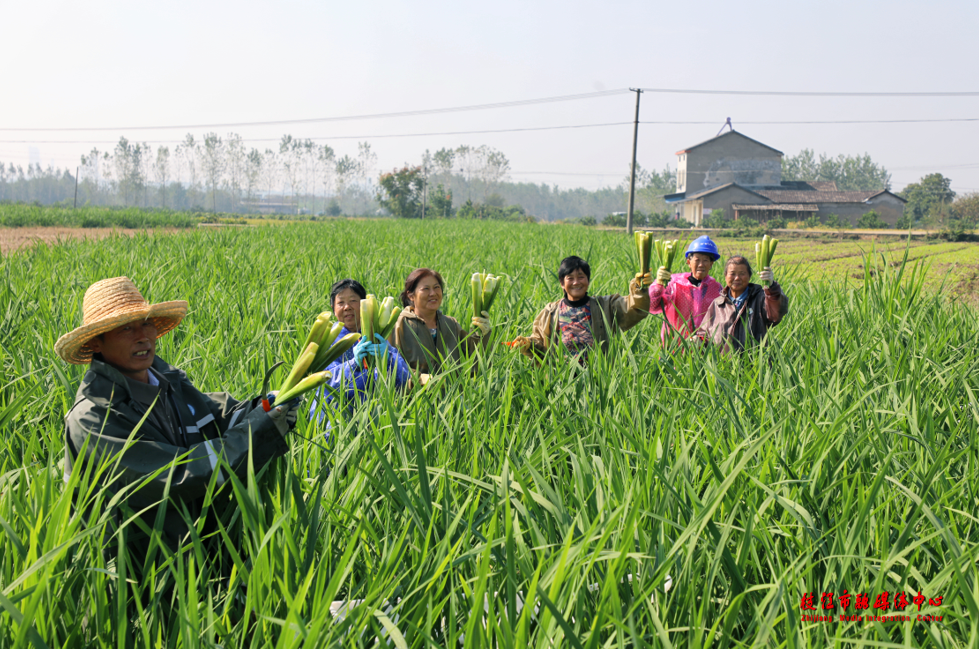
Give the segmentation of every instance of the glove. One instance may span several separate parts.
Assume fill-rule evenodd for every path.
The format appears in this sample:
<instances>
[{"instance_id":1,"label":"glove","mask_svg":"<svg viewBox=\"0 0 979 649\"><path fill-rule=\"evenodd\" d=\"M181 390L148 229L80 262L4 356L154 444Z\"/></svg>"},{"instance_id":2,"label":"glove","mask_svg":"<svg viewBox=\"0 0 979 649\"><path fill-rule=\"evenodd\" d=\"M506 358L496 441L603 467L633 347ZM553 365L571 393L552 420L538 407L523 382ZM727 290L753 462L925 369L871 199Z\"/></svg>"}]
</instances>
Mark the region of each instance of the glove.
<instances>
[{"instance_id":1,"label":"glove","mask_svg":"<svg viewBox=\"0 0 979 649\"><path fill-rule=\"evenodd\" d=\"M672 277L671 273L668 269L664 267L660 267L656 273L656 282L663 286L667 286L670 281Z\"/></svg>"},{"instance_id":2,"label":"glove","mask_svg":"<svg viewBox=\"0 0 979 649\"><path fill-rule=\"evenodd\" d=\"M773 273L770 267L765 267L758 275L759 280L763 283L771 284L774 280Z\"/></svg>"},{"instance_id":3,"label":"glove","mask_svg":"<svg viewBox=\"0 0 979 649\"><path fill-rule=\"evenodd\" d=\"M648 273L637 273L635 278L638 284L639 288L646 288L651 285L652 281L651 275L647 272Z\"/></svg>"},{"instance_id":4,"label":"glove","mask_svg":"<svg viewBox=\"0 0 979 649\"><path fill-rule=\"evenodd\" d=\"M531 342L527 337L521 336L517 336L512 342L510 346L515 349L522 351L527 349L531 346Z\"/></svg>"},{"instance_id":5,"label":"glove","mask_svg":"<svg viewBox=\"0 0 979 649\"><path fill-rule=\"evenodd\" d=\"M481 336L487 336L491 331L491 325L488 312L482 311L483 318L474 316L471 321L472 326L478 329Z\"/></svg>"},{"instance_id":6,"label":"glove","mask_svg":"<svg viewBox=\"0 0 979 649\"><path fill-rule=\"evenodd\" d=\"M274 405L267 414L274 424L279 433L284 436L295 427L298 416L298 410L302 400L300 396L289 401L279 405ZM270 404L274 404L277 392L271 392L267 398Z\"/></svg>"},{"instance_id":7,"label":"glove","mask_svg":"<svg viewBox=\"0 0 979 649\"><path fill-rule=\"evenodd\" d=\"M367 338L362 338L354 345L354 359L357 367L363 367L364 361L368 356L372 356L372 350L373 344Z\"/></svg>"}]
</instances>

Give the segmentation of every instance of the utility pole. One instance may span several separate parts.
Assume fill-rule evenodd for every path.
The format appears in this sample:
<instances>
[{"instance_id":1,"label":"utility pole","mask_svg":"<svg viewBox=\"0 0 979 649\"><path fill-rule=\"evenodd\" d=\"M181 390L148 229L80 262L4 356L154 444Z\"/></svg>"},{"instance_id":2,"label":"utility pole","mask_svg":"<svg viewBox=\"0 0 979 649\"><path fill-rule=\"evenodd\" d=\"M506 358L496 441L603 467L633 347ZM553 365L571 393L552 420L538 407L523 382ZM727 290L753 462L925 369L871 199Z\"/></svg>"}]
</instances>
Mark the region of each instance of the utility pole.
<instances>
[{"instance_id":1,"label":"utility pole","mask_svg":"<svg viewBox=\"0 0 979 649\"><path fill-rule=\"evenodd\" d=\"M75 183L74 196L73 209L77 209L77 199L78 179L80 167L76 167L76 174Z\"/></svg>"},{"instance_id":2,"label":"utility pole","mask_svg":"<svg viewBox=\"0 0 979 649\"><path fill-rule=\"evenodd\" d=\"M635 190L636 168L637 146L639 120L640 98L643 91L639 88L630 88L630 91L637 92L636 101L636 106L634 128L634 135L629 199L627 217L627 234L633 235L633 221Z\"/></svg>"}]
</instances>

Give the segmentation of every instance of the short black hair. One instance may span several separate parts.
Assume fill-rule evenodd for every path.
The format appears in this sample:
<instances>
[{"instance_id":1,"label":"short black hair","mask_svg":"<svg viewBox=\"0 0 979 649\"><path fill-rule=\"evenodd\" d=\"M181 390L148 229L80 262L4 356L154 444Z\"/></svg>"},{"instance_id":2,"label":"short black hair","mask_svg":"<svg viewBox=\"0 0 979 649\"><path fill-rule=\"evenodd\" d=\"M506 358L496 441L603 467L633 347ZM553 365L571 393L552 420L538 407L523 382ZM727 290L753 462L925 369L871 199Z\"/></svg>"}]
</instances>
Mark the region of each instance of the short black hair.
<instances>
[{"instance_id":1,"label":"short black hair","mask_svg":"<svg viewBox=\"0 0 979 649\"><path fill-rule=\"evenodd\" d=\"M331 288L330 293L330 305L332 309L337 295L344 290L349 288L355 292L361 299L365 299L367 294L366 289L358 281L348 278L337 281Z\"/></svg>"},{"instance_id":2,"label":"short black hair","mask_svg":"<svg viewBox=\"0 0 979 649\"><path fill-rule=\"evenodd\" d=\"M562 259L558 272L559 283L563 283L563 279L568 275L579 269L585 274L586 278L590 280L590 265L583 259L576 256L570 256Z\"/></svg>"}]
</instances>

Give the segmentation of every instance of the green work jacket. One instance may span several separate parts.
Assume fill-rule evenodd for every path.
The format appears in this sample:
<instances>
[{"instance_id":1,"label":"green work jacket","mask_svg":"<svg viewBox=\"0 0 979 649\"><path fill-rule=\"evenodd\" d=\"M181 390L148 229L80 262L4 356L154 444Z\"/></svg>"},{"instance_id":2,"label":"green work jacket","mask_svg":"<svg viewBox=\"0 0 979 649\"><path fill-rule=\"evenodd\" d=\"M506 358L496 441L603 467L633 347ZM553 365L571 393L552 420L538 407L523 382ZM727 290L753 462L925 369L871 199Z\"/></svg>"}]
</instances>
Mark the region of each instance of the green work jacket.
<instances>
[{"instance_id":1,"label":"green work jacket","mask_svg":"<svg viewBox=\"0 0 979 649\"><path fill-rule=\"evenodd\" d=\"M145 510L143 518L151 528L159 506L165 507L163 531L171 547L179 547L187 530L186 523L177 510L183 507L194 519L200 513L206 488L217 471L217 483L225 482L219 458L245 480L248 454L251 447L256 471L274 458L284 454L289 448L270 418L258 404L258 400L239 402L226 393L202 393L191 384L185 373L156 357L150 370L159 383L157 387L133 381L105 362L93 360L79 387L73 407L65 416L65 478L67 482L73 470L85 470L87 462L106 462L106 471L100 480L114 492L128 485L127 504L135 511ZM169 480L169 503L163 498Z\"/></svg>"}]
</instances>

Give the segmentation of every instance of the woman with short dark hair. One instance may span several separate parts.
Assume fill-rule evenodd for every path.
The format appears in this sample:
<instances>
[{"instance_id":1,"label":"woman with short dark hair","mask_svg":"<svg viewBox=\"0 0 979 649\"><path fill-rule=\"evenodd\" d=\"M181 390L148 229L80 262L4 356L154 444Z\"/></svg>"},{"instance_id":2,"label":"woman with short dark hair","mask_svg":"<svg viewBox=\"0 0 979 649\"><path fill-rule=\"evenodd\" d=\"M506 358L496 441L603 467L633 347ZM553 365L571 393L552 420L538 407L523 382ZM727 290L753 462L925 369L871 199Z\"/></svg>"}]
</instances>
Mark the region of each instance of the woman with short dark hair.
<instances>
[{"instance_id":1,"label":"woman with short dark hair","mask_svg":"<svg viewBox=\"0 0 979 649\"><path fill-rule=\"evenodd\" d=\"M720 347L722 352L743 350L750 340L759 344L764 338L769 328L779 323L788 312L788 299L774 279L772 271L767 267L759 275L759 279L769 285L765 287L750 282L753 273L749 260L740 255L729 258L725 265L725 287L720 295L711 303L701 324L695 333L696 338L712 342Z\"/></svg>"},{"instance_id":2,"label":"woman with short dark hair","mask_svg":"<svg viewBox=\"0 0 979 649\"><path fill-rule=\"evenodd\" d=\"M444 294L444 282L440 273L428 268L419 268L409 273L400 297L404 307L389 339L412 368L424 374L436 373L446 359L458 361L460 357L459 349L462 345L470 354L480 342L485 343L492 329L488 316L484 310L481 317L473 317L471 321L473 328L470 333L463 330L457 320L440 312Z\"/></svg>"},{"instance_id":3,"label":"woman with short dark hair","mask_svg":"<svg viewBox=\"0 0 979 649\"><path fill-rule=\"evenodd\" d=\"M538 358L547 352L550 346L557 342L562 343L568 352L584 363L591 348L597 343L606 352L611 333L630 329L649 314L649 295L645 287L651 278L647 273L640 280L630 279L629 293L626 297L616 294L604 296L589 296L590 266L583 258L570 256L562 260L558 270L558 278L565 297L547 305L536 317L533 324L533 333L528 337L520 336L515 339L513 346L529 357Z\"/></svg>"},{"instance_id":4,"label":"woman with short dark hair","mask_svg":"<svg viewBox=\"0 0 979 649\"><path fill-rule=\"evenodd\" d=\"M336 406L335 394L344 394L350 406L358 399L363 401L378 378L377 363L365 364L367 357L387 360L388 373L393 374L395 387L400 388L406 384L410 376L409 367L396 349L376 334L376 340L361 339L353 348L349 349L326 368L330 375L328 382L318 391L309 411L309 419L323 420L325 413L324 406ZM351 333L359 333L361 329L360 316L360 303L367 295L366 289L357 281L347 278L336 282L330 289L330 304L336 318L343 326L334 343Z\"/></svg>"}]
</instances>

